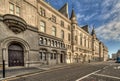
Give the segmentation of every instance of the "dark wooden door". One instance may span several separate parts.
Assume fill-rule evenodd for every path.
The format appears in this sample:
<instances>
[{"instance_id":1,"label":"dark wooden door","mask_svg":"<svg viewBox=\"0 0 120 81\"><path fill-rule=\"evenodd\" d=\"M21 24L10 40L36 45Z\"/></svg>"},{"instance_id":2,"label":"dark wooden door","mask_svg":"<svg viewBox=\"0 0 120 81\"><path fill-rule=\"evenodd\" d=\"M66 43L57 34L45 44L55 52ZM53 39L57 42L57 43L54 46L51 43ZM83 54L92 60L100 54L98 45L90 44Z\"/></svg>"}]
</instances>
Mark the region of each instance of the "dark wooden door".
<instances>
[{"instance_id":1,"label":"dark wooden door","mask_svg":"<svg viewBox=\"0 0 120 81\"><path fill-rule=\"evenodd\" d=\"M63 63L63 54L60 54L60 62Z\"/></svg>"},{"instance_id":2,"label":"dark wooden door","mask_svg":"<svg viewBox=\"0 0 120 81\"><path fill-rule=\"evenodd\" d=\"M24 66L24 59L23 48L18 44L11 44L8 48L8 56L9 64L10 68L12 66Z\"/></svg>"}]
</instances>

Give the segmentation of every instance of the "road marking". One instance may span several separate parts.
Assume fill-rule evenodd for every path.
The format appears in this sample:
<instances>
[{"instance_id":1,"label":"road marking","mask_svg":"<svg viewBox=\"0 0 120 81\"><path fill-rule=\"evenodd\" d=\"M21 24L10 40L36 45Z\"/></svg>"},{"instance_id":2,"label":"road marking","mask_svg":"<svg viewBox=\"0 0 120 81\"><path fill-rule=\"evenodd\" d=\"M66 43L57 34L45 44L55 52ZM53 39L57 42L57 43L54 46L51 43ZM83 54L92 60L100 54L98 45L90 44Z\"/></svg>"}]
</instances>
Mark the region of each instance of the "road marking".
<instances>
[{"instance_id":1,"label":"road marking","mask_svg":"<svg viewBox=\"0 0 120 81\"><path fill-rule=\"evenodd\" d=\"M119 79L120 79L119 77L110 76L110 75L98 74L92 74L94 75L106 77L110 78Z\"/></svg>"},{"instance_id":2,"label":"road marking","mask_svg":"<svg viewBox=\"0 0 120 81\"><path fill-rule=\"evenodd\" d=\"M102 70L98 70L96 71L95 71L91 73L80 78L75 81L79 81L87 77L100 71Z\"/></svg>"}]
</instances>

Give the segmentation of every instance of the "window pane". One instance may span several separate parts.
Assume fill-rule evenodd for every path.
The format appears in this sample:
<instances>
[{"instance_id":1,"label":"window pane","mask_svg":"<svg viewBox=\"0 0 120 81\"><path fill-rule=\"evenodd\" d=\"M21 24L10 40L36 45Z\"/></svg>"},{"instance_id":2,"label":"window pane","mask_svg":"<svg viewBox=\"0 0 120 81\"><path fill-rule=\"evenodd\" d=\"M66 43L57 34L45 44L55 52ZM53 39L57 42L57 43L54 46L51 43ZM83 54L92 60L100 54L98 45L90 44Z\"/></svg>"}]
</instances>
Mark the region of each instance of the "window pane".
<instances>
[{"instance_id":1,"label":"window pane","mask_svg":"<svg viewBox=\"0 0 120 81\"><path fill-rule=\"evenodd\" d=\"M14 10L14 5L10 3L10 10Z\"/></svg>"},{"instance_id":2,"label":"window pane","mask_svg":"<svg viewBox=\"0 0 120 81\"><path fill-rule=\"evenodd\" d=\"M45 32L45 23L41 21L40 24L40 28L41 32Z\"/></svg>"},{"instance_id":3,"label":"window pane","mask_svg":"<svg viewBox=\"0 0 120 81\"><path fill-rule=\"evenodd\" d=\"M64 39L64 32L65 31L61 30L61 38Z\"/></svg>"},{"instance_id":4,"label":"window pane","mask_svg":"<svg viewBox=\"0 0 120 81\"><path fill-rule=\"evenodd\" d=\"M40 38L40 45L44 44L43 43L43 38Z\"/></svg>"},{"instance_id":5,"label":"window pane","mask_svg":"<svg viewBox=\"0 0 120 81\"><path fill-rule=\"evenodd\" d=\"M54 27L52 27L52 35L55 36L56 36L56 28Z\"/></svg>"},{"instance_id":6,"label":"window pane","mask_svg":"<svg viewBox=\"0 0 120 81\"><path fill-rule=\"evenodd\" d=\"M16 8L16 15L18 15L19 17L20 13L20 9L17 5Z\"/></svg>"},{"instance_id":7,"label":"window pane","mask_svg":"<svg viewBox=\"0 0 120 81\"><path fill-rule=\"evenodd\" d=\"M9 10L10 14L14 14L14 5L10 3L9 6L10 9Z\"/></svg>"}]
</instances>

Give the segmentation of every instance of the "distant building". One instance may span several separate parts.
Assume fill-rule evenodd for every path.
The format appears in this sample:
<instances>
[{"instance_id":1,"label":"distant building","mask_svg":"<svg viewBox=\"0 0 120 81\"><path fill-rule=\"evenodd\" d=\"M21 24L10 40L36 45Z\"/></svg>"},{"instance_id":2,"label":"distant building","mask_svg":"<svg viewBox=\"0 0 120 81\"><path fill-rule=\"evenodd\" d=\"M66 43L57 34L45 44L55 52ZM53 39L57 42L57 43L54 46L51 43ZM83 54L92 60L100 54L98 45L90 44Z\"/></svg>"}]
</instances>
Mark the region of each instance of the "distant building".
<instances>
[{"instance_id":1,"label":"distant building","mask_svg":"<svg viewBox=\"0 0 120 81\"><path fill-rule=\"evenodd\" d=\"M93 27L92 33L88 31L88 25L83 26L79 26L77 20L76 15L74 11L74 9L72 9L71 15L69 18L68 9L68 4L66 3L60 10L56 10L43 0L0 0L0 64L2 64L2 59L6 60L5 61L6 67L12 67L21 66L25 67L32 66L47 65L51 65L65 63L75 63L93 61L106 61L108 58L108 49L104 44L104 43L99 40L96 35L95 29Z\"/></svg>"},{"instance_id":2,"label":"distant building","mask_svg":"<svg viewBox=\"0 0 120 81\"><path fill-rule=\"evenodd\" d=\"M120 50L118 50L116 54L117 54L117 57L120 57Z\"/></svg>"},{"instance_id":3,"label":"distant building","mask_svg":"<svg viewBox=\"0 0 120 81\"><path fill-rule=\"evenodd\" d=\"M112 54L112 59L115 60L116 60L117 56L117 54L115 53Z\"/></svg>"}]
</instances>

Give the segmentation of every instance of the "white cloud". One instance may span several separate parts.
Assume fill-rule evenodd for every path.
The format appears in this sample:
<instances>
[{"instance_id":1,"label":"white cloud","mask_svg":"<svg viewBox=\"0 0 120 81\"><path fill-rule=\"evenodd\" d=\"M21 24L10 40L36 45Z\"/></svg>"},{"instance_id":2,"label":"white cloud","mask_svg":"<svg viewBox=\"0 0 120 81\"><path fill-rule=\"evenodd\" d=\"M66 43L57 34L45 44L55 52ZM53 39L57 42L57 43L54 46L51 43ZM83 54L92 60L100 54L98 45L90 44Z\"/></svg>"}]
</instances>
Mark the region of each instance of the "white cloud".
<instances>
[{"instance_id":1,"label":"white cloud","mask_svg":"<svg viewBox=\"0 0 120 81\"><path fill-rule=\"evenodd\" d=\"M97 16L97 13L95 13L90 15L89 15L85 17L84 18L85 21L90 20L92 18L93 19L96 14Z\"/></svg>"},{"instance_id":2,"label":"white cloud","mask_svg":"<svg viewBox=\"0 0 120 81\"><path fill-rule=\"evenodd\" d=\"M112 1L110 2L114 4L113 5L110 11L107 11L107 12L104 10L102 11L105 11L103 14L102 13L100 17L102 18L100 19L106 19L110 18L109 22L97 28L96 27L96 32L97 34L101 39L108 40L120 41L120 1L112 0L106 0L105 0L104 7L105 10L108 5L109 5L110 1Z\"/></svg>"},{"instance_id":3,"label":"white cloud","mask_svg":"<svg viewBox=\"0 0 120 81\"><path fill-rule=\"evenodd\" d=\"M99 37L105 40L109 40L120 41L120 22L118 21L119 22L112 21L114 22L111 22L105 25L101 26L98 28L96 28L96 32Z\"/></svg>"},{"instance_id":4,"label":"white cloud","mask_svg":"<svg viewBox=\"0 0 120 81\"><path fill-rule=\"evenodd\" d=\"M85 15L78 13L80 14L76 14L77 18L77 19L81 19L85 17Z\"/></svg>"}]
</instances>

